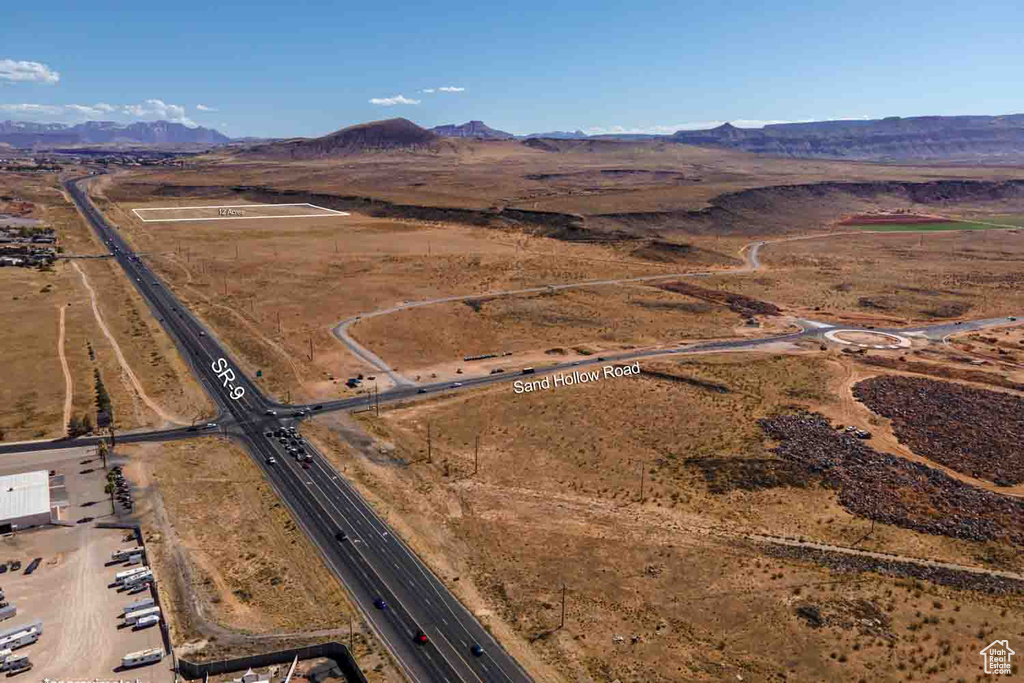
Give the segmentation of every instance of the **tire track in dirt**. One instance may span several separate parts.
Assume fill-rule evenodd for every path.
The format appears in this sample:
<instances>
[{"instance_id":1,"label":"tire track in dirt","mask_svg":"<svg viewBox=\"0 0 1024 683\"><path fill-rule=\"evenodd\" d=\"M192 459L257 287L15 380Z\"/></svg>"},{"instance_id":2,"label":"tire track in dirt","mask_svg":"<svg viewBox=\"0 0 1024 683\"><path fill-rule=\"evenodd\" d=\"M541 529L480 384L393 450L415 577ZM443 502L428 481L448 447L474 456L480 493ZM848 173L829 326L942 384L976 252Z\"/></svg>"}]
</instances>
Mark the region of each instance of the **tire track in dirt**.
<instances>
[{"instance_id":1,"label":"tire track in dirt","mask_svg":"<svg viewBox=\"0 0 1024 683\"><path fill-rule=\"evenodd\" d=\"M93 312L98 325L112 347L124 374L140 399L157 415L166 422L174 424L187 424L187 422L166 412L154 401L148 396L123 354L119 345L107 326L99 309L97 296L86 275L76 260L71 264L79 274L85 287L89 293Z\"/></svg>"},{"instance_id":2,"label":"tire track in dirt","mask_svg":"<svg viewBox=\"0 0 1024 683\"><path fill-rule=\"evenodd\" d=\"M63 413L63 427L66 433L68 424L70 423L73 400L74 383L65 354L66 306L58 306L59 318L58 353L65 379L65 386L66 390Z\"/></svg>"}]
</instances>

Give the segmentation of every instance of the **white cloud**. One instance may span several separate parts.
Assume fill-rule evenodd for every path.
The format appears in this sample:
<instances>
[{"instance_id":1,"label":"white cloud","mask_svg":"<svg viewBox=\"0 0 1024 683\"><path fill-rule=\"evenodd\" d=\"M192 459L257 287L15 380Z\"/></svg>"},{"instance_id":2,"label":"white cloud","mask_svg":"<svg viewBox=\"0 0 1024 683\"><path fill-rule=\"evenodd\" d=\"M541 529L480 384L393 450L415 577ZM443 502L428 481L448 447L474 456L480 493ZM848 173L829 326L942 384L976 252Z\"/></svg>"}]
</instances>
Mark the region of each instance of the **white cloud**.
<instances>
[{"instance_id":1,"label":"white cloud","mask_svg":"<svg viewBox=\"0 0 1024 683\"><path fill-rule=\"evenodd\" d=\"M0 104L0 111L4 111L9 112L26 115L61 115L65 109L61 106L57 105L24 104Z\"/></svg>"},{"instance_id":2,"label":"white cloud","mask_svg":"<svg viewBox=\"0 0 1024 683\"><path fill-rule=\"evenodd\" d=\"M384 98L373 98L369 100L369 103L380 106L392 106L400 104L403 105L418 105L421 101L407 98L402 95L396 95L396 96Z\"/></svg>"},{"instance_id":3,"label":"white cloud","mask_svg":"<svg viewBox=\"0 0 1024 683\"><path fill-rule=\"evenodd\" d=\"M449 86L444 86L436 88L426 88L421 90L420 92L425 93L454 93L463 92L467 89L463 87Z\"/></svg>"},{"instance_id":4,"label":"white cloud","mask_svg":"<svg viewBox=\"0 0 1024 683\"><path fill-rule=\"evenodd\" d=\"M199 111L206 112L217 112L219 109L202 104L197 104L195 108Z\"/></svg>"},{"instance_id":5,"label":"white cloud","mask_svg":"<svg viewBox=\"0 0 1024 683\"><path fill-rule=\"evenodd\" d=\"M131 105L124 105L121 109L122 113L138 118L151 118L173 122L192 127L198 125L188 117L184 106L167 103L159 99L147 99L143 103Z\"/></svg>"},{"instance_id":6,"label":"white cloud","mask_svg":"<svg viewBox=\"0 0 1024 683\"><path fill-rule=\"evenodd\" d=\"M122 117L165 120L193 127L198 125L187 117L183 106L166 103L158 99L149 99L140 104L114 105L102 102L91 105L85 105L76 103L57 105L25 103L21 104L0 104L0 112L7 112L31 119L56 119L78 121L103 118Z\"/></svg>"},{"instance_id":7,"label":"white cloud","mask_svg":"<svg viewBox=\"0 0 1024 683\"><path fill-rule=\"evenodd\" d=\"M69 104L63 106L66 111L87 118L94 118L102 116L105 114L113 112L116 108L111 105L104 103L98 103L94 105Z\"/></svg>"},{"instance_id":8,"label":"white cloud","mask_svg":"<svg viewBox=\"0 0 1024 683\"><path fill-rule=\"evenodd\" d=\"M32 61L17 61L3 58L0 62L0 81L15 82L31 82L49 84L56 84L60 78L60 74L44 64Z\"/></svg>"}]
</instances>

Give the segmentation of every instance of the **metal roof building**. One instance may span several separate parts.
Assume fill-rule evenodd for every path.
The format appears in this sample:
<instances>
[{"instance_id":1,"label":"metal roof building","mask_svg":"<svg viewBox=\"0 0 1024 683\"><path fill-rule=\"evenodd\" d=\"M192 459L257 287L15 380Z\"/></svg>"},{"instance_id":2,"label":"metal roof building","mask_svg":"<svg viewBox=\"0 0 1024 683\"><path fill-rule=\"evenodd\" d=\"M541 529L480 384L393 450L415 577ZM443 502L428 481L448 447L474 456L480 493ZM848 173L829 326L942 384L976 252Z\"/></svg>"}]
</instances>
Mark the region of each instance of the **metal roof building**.
<instances>
[{"instance_id":1,"label":"metal roof building","mask_svg":"<svg viewBox=\"0 0 1024 683\"><path fill-rule=\"evenodd\" d=\"M51 508L49 474L47 470L36 471L0 476L0 533L4 533L17 529L51 523Z\"/></svg>"}]
</instances>

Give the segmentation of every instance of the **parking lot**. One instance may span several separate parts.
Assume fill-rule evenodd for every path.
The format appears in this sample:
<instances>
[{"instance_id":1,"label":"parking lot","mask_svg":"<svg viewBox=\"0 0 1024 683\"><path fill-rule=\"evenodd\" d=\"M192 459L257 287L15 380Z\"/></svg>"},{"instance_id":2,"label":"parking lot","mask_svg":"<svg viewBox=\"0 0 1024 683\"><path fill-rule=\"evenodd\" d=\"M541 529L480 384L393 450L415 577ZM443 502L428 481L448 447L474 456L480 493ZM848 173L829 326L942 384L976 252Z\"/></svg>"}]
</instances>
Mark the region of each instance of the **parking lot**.
<instances>
[{"instance_id":1,"label":"parking lot","mask_svg":"<svg viewBox=\"0 0 1024 683\"><path fill-rule=\"evenodd\" d=\"M111 553L116 549L135 546L134 540L126 541L127 530L95 528L96 522L114 521L108 496L104 493L105 475L101 461L84 448L4 457L0 462L0 475L45 468L63 474L68 504L61 517L71 525L42 527L0 537L0 562L21 561L22 569L0 574L0 585L9 603L17 608L17 616L0 623L0 632L42 620L44 630L38 642L14 651L29 656L33 664L32 679L88 679L113 680L117 677L164 683L174 680L170 656L160 663L121 672L117 670L125 653L163 646L158 625L137 631L119 627L124 607L149 595L149 591L132 595L110 587L117 572L126 569L122 564L110 564ZM31 576L23 572L34 558L43 558ZM93 521L76 523L89 516Z\"/></svg>"}]
</instances>

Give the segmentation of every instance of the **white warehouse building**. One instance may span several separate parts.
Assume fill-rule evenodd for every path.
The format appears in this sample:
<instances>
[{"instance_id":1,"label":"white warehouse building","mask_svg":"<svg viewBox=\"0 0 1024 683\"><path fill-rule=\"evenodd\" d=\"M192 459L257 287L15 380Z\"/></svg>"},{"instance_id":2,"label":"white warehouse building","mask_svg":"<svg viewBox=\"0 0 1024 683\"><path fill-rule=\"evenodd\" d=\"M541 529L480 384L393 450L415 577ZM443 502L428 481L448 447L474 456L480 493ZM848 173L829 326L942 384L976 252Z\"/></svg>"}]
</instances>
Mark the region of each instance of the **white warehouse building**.
<instances>
[{"instance_id":1,"label":"white warehouse building","mask_svg":"<svg viewBox=\"0 0 1024 683\"><path fill-rule=\"evenodd\" d=\"M53 519L50 491L50 479L48 470L21 473L0 476L0 533L7 533L17 530L51 523Z\"/></svg>"}]
</instances>

